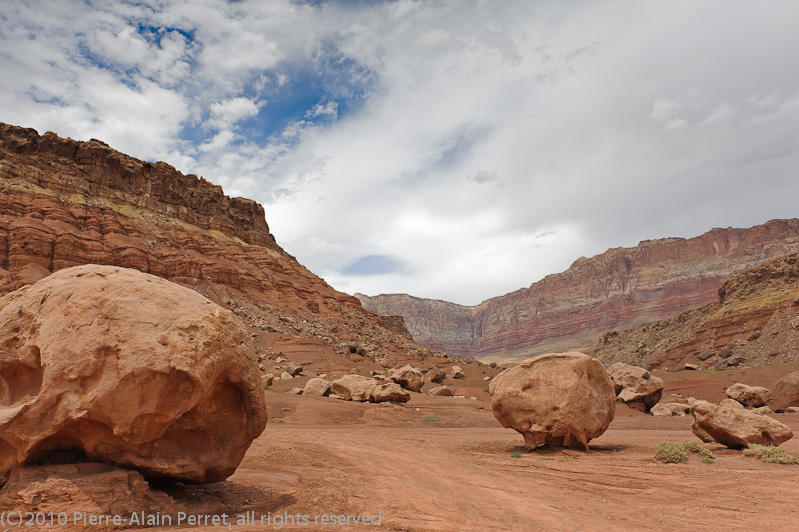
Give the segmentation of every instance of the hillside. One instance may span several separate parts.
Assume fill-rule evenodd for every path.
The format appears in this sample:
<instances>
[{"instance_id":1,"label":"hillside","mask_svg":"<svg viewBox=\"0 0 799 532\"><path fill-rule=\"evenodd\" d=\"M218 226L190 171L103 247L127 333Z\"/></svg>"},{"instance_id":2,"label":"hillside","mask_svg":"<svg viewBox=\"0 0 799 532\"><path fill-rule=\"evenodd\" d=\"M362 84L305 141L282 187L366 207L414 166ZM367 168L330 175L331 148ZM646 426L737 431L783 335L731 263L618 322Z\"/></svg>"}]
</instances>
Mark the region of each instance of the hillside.
<instances>
[{"instance_id":1,"label":"hillside","mask_svg":"<svg viewBox=\"0 0 799 532\"><path fill-rule=\"evenodd\" d=\"M602 332L669 317L712 300L721 284L733 274L758 265L770 259L799 251L799 219L771 221L748 229L714 229L700 236L688 239L676 238L644 241L634 248L615 248L590 258L579 258L566 272L550 275L526 288L484 302L472 307L411 297L403 294L368 296L356 294L365 307L379 314L399 314L404 316L407 326L416 341L452 354L490 360L512 360L546 352L592 347Z\"/></svg>"},{"instance_id":2,"label":"hillside","mask_svg":"<svg viewBox=\"0 0 799 532\"><path fill-rule=\"evenodd\" d=\"M377 315L363 309L356 298L336 291L282 250L269 231L262 206L251 200L226 197L221 188L193 175L184 175L164 162L150 163L121 154L97 139L86 142L64 139L50 132L40 136L35 130L0 123L0 296L61 269L90 262L138 269L191 288L237 313L251 328L264 357L302 352L306 359L336 361L346 367L356 344L373 360L390 364L435 353L414 343L405 336L391 332Z\"/></svg>"},{"instance_id":3,"label":"hillside","mask_svg":"<svg viewBox=\"0 0 799 532\"><path fill-rule=\"evenodd\" d=\"M716 300L668 319L603 334L594 355L607 364L622 361L651 368L682 369L685 363L693 363L704 369L787 362L799 358L799 252L767 262L762 265L735 275L720 287Z\"/></svg>"}]
</instances>

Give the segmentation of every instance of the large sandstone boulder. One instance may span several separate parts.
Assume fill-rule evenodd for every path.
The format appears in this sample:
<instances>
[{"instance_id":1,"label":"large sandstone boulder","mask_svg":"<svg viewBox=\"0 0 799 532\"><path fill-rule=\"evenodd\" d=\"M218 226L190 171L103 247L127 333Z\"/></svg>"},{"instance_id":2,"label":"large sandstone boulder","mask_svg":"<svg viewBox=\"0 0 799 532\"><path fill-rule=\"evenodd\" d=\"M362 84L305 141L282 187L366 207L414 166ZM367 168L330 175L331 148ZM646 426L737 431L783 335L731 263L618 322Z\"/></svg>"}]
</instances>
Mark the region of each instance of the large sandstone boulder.
<instances>
[{"instance_id":1,"label":"large sandstone boulder","mask_svg":"<svg viewBox=\"0 0 799 532\"><path fill-rule=\"evenodd\" d=\"M41 461L61 451L81 451L88 459L134 468L149 476L170 477L199 482L219 481L233 474L253 439L263 432L267 420L263 388L256 362L247 344L248 336L233 314L193 291L151 275L119 267L88 265L63 270L0 298L0 482L6 481L9 471L20 464Z\"/></svg>"},{"instance_id":2,"label":"large sandstone boulder","mask_svg":"<svg viewBox=\"0 0 799 532\"><path fill-rule=\"evenodd\" d=\"M769 392L768 388L752 386L740 383L737 383L727 388L726 393L727 397L736 401L745 406L756 407L761 407L766 405L766 397Z\"/></svg>"},{"instance_id":3,"label":"large sandstone boulder","mask_svg":"<svg viewBox=\"0 0 799 532\"><path fill-rule=\"evenodd\" d=\"M402 388L399 384L392 382L384 382L382 383L378 383L372 390L369 400L376 403L389 402L403 403L409 401L411 397L409 393Z\"/></svg>"},{"instance_id":4,"label":"large sandstone boulder","mask_svg":"<svg viewBox=\"0 0 799 532\"><path fill-rule=\"evenodd\" d=\"M687 405L678 403L659 403L651 408L651 414L655 417L686 416L691 408Z\"/></svg>"},{"instance_id":5,"label":"large sandstone boulder","mask_svg":"<svg viewBox=\"0 0 799 532\"><path fill-rule=\"evenodd\" d=\"M792 438L793 434L788 426L765 415L760 414L741 408L720 406L706 401L697 401L691 408L690 413L694 420L694 426L700 430L692 429L696 435L705 441L708 435L713 440L730 448L739 449L752 444L759 444L776 446Z\"/></svg>"},{"instance_id":6,"label":"large sandstone boulder","mask_svg":"<svg viewBox=\"0 0 799 532\"><path fill-rule=\"evenodd\" d=\"M651 408L659 402L662 396L664 385L662 379L651 375L648 371L643 368L619 362L614 364L608 369L608 373L613 383L615 391L619 401L623 402L632 408L645 412L649 412Z\"/></svg>"},{"instance_id":7,"label":"large sandstone boulder","mask_svg":"<svg viewBox=\"0 0 799 532\"><path fill-rule=\"evenodd\" d=\"M523 435L526 448L533 449L544 444L586 448L588 442L605 431L614 417L616 404L613 385L600 361L578 352L546 354L525 360L517 366L503 371L492 380L490 386L493 413L504 427L515 429Z\"/></svg>"},{"instance_id":8,"label":"large sandstone boulder","mask_svg":"<svg viewBox=\"0 0 799 532\"><path fill-rule=\"evenodd\" d=\"M377 380L356 374L348 374L332 382L331 387L331 392L346 400L365 402L369 401L373 391L377 384Z\"/></svg>"},{"instance_id":9,"label":"large sandstone boulder","mask_svg":"<svg viewBox=\"0 0 799 532\"><path fill-rule=\"evenodd\" d=\"M434 396L446 396L453 397L453 391L449 388L443 385L440 385L429 390L427 394Z\"/></svg>"},{"instance_id":10,"label":"large sandstone boulder","mask_svg":"<svg viewBox=\"0 0 799 532\"><path fill-rule=\"evenodd\" d=\"M781 378L775 383L774 387L766 397L766 403L773 412L782 412L787 408L793 406L799 406L799 372L794 372L786 375Z\"/></svg>"},{"instance_id":11,"label":"large sandstone boulder","mask_svg":"<svg viewBox=\"0 0 799 532\"><path fill-rule=\"evenodd\" d=\"M442 384L446 376L446 374L442 368L435 367L428 370L427 377L430 383Z\"/></svg>"},{"instance_id":12,"label":"large sandstone boulder","mask_svg":"<svg viewBox=\"0 0 799 532\"><path fill-rule=\"evenodd\" d=\"M316 377L309 380L305 385L303 395L310 396L328 396L331 392L331 384L324 379Z\"/></svg>"},{"instance_id":13,"label":"large sandstone boulder","mask_svg":"<svg viewBox=\"0 0 799 532\"><path fill-rule=\"evenodd\" d=\"M465 378L465 374L460 366L456 365L455 365L451 367L450 373L450 377L453 379L463 379Z\"/></svg>"},{"instance_id":14,"label":"large sandstone boulder","mask_svg":"<svg viewBox=\"0 0 799 532\"><path fill-rule=\"evenodd\" d=\"M388 370L385 374L386 379L400 385L401 387L414 392L419 392L424 384L425 382L425 375L420 371L408 365L400 368L395 368Z\"/></svg>"}]
</instances>

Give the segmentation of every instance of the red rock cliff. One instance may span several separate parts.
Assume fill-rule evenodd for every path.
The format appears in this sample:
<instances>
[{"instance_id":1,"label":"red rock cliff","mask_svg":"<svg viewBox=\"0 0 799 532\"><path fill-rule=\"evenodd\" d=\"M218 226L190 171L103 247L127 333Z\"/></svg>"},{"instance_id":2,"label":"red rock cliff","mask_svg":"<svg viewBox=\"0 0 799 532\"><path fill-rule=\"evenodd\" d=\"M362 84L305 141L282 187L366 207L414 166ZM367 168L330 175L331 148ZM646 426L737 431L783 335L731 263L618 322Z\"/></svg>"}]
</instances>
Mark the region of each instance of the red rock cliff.
<instances>
[{"instance_id":1,"label":"red rock cliff","mask_svg":"<svg viewBox=\"0 0 799 532\"><path fill-rule=\"evenodd\" d=\"M612 249L589 259L580 258L565 272L548 276L526 288L468 307L402 295L358 296L365 307L380 314L401 314L416 341L452 354L484 358L519 358L551 351L594 346L600 333L670 316L714 299L721 284L732 275L777 257L799 250L799 219L773 221L748 229L714 229L698 237L688 239L674 238L641 242L637 247Z\"/></svg>"},{"instance_id":2,"label":"red rock cliff","mask_svg":"<svg viewBox=\"0 0 799 532\"><path fill-rule=\"evenodd\" d=\"M40 136L35 130L0 124L0 295L36 281L59 269L89 263L122 266L150 273L191 288L234 311L258 332L319 339L334 351L345 352L347 344L355 341L377 358L403 356L421 347L388 330L378 316L363 309L356 298L336 291L282 250L269 231L262 206L251 200L225 197L221 188L193 175L184 175L164 162L149 163L121 154L100 141L81 142L48 133Z\"/></svg>"}]
</instances>

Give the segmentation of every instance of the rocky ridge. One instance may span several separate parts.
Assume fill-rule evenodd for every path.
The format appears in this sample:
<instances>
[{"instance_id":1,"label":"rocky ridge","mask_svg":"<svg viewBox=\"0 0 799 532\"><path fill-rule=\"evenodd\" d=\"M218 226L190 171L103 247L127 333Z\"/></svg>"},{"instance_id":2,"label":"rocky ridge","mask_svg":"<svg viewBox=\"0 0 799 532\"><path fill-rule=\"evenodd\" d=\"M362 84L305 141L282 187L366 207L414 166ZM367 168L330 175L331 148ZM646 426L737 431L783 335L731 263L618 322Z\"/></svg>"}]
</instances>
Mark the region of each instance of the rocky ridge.
<instances>
[{"instance_id":1,"label":"rocky ridge","mask_svg":"<svg viewBox=\"0 0 799 532\"><path fill-rule=\"evenodd\" d=\"M97 139L83 142L0 123L0 296L32 283L56 271L83 263L132 267L193 289L235 313L250 327L263 356L277 356L277 349L290 349L291 342L305 342L301 349L312 347L328 358L346 354L354 343L368 356L391 366L436 353L414 343L405 336L391 332L377 315L363 309L357 299L334 290L278 246L266 223L263 208L254 201L224 196L222 189L197 176L184 175L164 162L149 163L121 154Z\"/></svg>"},{"instance_id":2,"label":"rocky ridge","mask_svg":"<svg viewBox=\"0 0 799 532\"><path fill-rule=\"evenodd\" d=\"M771 261L733 276L718 289L715 301L681 313L669 319L657 321L618 331L607 332L600 336L599 343L593 354L606 364L625 362L650 368L683 369L686 363L704 369L785 362L799 358L799 253L794 253Z\"/></svg>"},{"instance_id":3,"label":"rocky ridge","mask_svg":"<svg viewBox=\"0 0 799 532\"><path fill-rule=\"evenodd\" d=\"M372 297L356 294L365 307L379 314L402 314L415 341L449 353L489 360L521 359L541 353L592 347L601 333L671 316L712 300L721 284L733 274L758 265L770 259L799 251L799 219L771 221L748 229L714 229L700 236L688 239L674 238L645 241L633 248L614 248L591 258L579 258L564 272L548 276L530 286L471 307L395 294Z\"/></svg>"}]
</instances>

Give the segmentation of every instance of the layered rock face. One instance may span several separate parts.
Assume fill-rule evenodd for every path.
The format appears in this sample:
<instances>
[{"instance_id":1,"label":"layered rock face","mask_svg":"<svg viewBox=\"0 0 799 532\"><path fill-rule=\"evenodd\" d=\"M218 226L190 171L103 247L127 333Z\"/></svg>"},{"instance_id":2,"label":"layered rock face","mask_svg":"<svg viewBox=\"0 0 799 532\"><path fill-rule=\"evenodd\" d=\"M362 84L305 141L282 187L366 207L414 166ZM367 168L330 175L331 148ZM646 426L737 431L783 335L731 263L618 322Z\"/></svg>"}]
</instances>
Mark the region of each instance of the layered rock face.
<instances>
[{"instance_id":1,"label":"layered rock face","mask_svg":"<svg viewBox=\"0 0 799 532\"><path fill-rule=\"evenodd\" d=\"M65 269L0 298L0 483L14 467L43 460L55 453L82 452L88 459L134 468L149 476L178 478L198 482L213 482L225 479L235 471L252 441L265 429L267 417L263 388L249 336L235 316L192 290L131 269L108 266L87 265Z\"/></svg>"},{"instance_id":2,"label":"layered rock face","mask_svg":"<svg viewBox=\"0 0 799 532\"><path fill-rule=\"evenodd\" d=\"M601 335L594 355L608 365L617 362L631 363L649 368L682 369L688 363L704 369L718 367L732 367L748 364L768 364L799 358L799 253L794 253L771 261L733 276L719 288L715 301L679 314L675 317Z\"/></svg>"},{"instance_id":3,"label":"layered rock face","mask_svg":"<svg viewBox=\"0 0 799 532\"><path fill-rule=\"evenodd\" d=\"M593 346L600 333L670 316L712 300L723 282L732 275L776 257L799 251L799 219L773 221L748 229L714 229L696 238L686 239L675 238L641 242L637 247L612 249L592 258L580 258L565 272L548 276L527 288L469 307L401 295L383 295L372 297L356 294L366 308L381 314L401 314L416 341L452 354L492 359L517 359L544 352Z\"/></svg>"},{"instance_id":4,"label":"layered rock face","mask_svg":"<svg viewBox=\"0 0 799 532\"><path fill-rule=\"evenodd\" d=\"M395 366L407 361L407 353L430 352L403 336L390 332L379 317L363 309L354 297L337 292L278 247L266 224L263 208L251 200L225 197L221 188L195 176L182 174L165 163L147 163L117 152L100 141L79 142L50 133L40 136L35 130L0 124L0 296L64 268L89 263L129 267L187 286L234 312L259 333L321 339L334 352L343 353L347 344L358 343L369 355Z\"/></svg>"}]
</instances>

